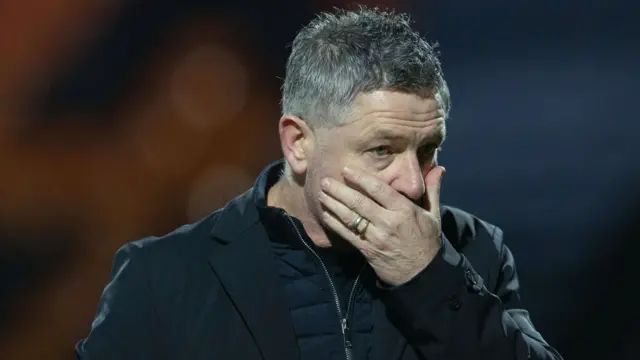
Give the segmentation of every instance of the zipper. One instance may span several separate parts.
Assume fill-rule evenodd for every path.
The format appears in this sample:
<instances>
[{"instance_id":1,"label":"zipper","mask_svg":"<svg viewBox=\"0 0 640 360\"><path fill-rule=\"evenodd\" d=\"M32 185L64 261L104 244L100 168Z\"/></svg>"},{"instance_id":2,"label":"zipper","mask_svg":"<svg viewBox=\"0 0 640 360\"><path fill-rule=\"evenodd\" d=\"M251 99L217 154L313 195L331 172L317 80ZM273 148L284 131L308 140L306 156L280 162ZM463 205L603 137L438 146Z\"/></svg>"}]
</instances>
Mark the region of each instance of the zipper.
<instances>
[{"instance_id":1,"label":"zipper","mask_svg":"<svg viewBox=\"0 0 640 360\"><path fill-rule=\"evenodd\" d=\"M360 278L365 267L360 270L351 289L347 305L346 312L343 312L335 285L326 266L319 255L317 253L304 239L300 231L290 215L285 212L286 215L296 232L300 240L303 244L314 256L318 260L329 283L333 297L341 327L343 338L343 343L345 354L347 360L352 360L352 345L348 320L348 318L355 295L355 291L359 283Z\"/></svg>"}]
</instances>

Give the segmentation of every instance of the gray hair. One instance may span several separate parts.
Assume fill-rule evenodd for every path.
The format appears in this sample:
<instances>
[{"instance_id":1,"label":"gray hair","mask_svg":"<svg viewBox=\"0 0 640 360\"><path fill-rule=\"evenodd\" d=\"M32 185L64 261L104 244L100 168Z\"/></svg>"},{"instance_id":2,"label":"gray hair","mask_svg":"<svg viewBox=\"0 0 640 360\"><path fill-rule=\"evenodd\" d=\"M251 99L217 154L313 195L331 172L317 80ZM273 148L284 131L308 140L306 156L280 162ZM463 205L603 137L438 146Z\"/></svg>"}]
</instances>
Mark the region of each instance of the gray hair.
<instances>
[{"instance_id":1,"label":"gray hair","mask_svg":"<svg viewBox=\"0 0 640 360\"><path fill-rule=\"evenodd\" d=\"M282 114L301 117L311 128L328 127L339 124L344 120L357 94L383 90L399 91L424 97L435 96L441 103L447 115L450 108L449 92L443 75L435 44L430 44L411 28L409 15L361 7L356 11L337 10L333 13L322 13L299 32L292 44L292 50L287 63L282 98Z\"/></svg>"}]
</instances>

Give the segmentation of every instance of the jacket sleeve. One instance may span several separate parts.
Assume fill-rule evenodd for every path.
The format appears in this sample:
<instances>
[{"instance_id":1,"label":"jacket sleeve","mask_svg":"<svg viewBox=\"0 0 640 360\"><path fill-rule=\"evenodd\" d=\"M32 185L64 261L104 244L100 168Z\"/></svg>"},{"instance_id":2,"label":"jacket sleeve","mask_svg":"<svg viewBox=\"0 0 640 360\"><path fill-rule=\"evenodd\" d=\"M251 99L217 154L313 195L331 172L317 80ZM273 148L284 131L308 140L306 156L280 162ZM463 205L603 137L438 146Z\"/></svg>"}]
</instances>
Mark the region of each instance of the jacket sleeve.
<instances>
[{"instance_id":1,"label":"jacket sleeve","mask_svg":"<svg viewBox=\"0 0 640 360\"><path fill-rule=\"evenodd\" d=\"M481 278L464 256L456 251L443 235L443 245L439 253L425 270L405 284L384 291L384 299L389 309L396 318L396 322L408 341L422 357L434 360L503 359L562 359L558 352L548 345L532 324L528 313L520 304L518 279L512 254L502 242L502 231L495 227L493 238L500 247L498 275L496 287L489 291Z\"/></svg>"},{"instance_id":2,"label":"jacket sleeve","mask_svg":"<svg viewBox=\"0 0 640 360\"><path fill-rule=\"evenodd\" d=\"M140 248L134 244L126 244L117 251L114 259L111 280L105 288L100 299L98 310L87 338L78 342L76 346L76 358L84 360L119 359L150 359L154 357L148 352L152 347L153 336L151 332L153 317L152 298L146 268L139 254Z\"/></svg>"}]
</instances>

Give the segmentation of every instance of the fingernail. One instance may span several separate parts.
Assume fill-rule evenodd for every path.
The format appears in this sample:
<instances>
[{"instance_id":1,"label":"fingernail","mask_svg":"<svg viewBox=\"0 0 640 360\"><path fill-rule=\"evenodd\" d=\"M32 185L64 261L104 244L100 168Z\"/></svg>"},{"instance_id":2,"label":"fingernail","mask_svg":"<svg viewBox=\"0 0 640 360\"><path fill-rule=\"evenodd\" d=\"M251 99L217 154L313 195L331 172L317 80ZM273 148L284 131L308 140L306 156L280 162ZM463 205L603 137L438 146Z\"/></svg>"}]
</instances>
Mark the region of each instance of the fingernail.
<instances>
[{"instance_id":1,"label":"fingernail","mask_svg":"<svg viewBox=\"0 0 640 360\"><path fill-rule=\"evenodd\" d=\"M345 166L343 170L344 172L344 174L349 175L353 175L354 171L349 166Z\"/></svg>"},{"instance_id":2,"label":"fingernail","mask_svg":"<svg viewBox=\"0 0 640 360\"><path fill-rule=\"evenodd\" d=\"M323 178L325 179L322 179L321 183L321 187L326 190L327 189L328 189L330 184L330 180L327 178Z\"/></svg>"}]
</instances>

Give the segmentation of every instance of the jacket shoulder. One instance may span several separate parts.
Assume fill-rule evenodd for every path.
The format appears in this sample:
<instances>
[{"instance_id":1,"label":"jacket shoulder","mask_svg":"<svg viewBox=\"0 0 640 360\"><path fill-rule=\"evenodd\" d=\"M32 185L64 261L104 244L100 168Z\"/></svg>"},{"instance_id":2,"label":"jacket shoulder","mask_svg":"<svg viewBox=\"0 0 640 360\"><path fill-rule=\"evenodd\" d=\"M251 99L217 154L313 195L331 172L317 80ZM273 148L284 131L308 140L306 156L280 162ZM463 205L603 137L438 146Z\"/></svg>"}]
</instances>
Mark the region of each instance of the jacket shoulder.
<instances>
[{"instance_id":1,"label":"jacket shoulder","mask_svg":"<svg viewBox=\"0 0 640 360\"><path fill-rule=\"evenodd\" d=\"M129 253L136 253L141 257L147 260L153 259L152 262L161 262L175 260L186 260L201 256L207 252L202 250L212 245L210 233L216 222L220 214L221 210L217 210L199 221L189 224L185 224L166 234L157 236L148 236L125 244L120 249L127 248Z\"/></svg>"},{"instance_id":2,"label":"jacket shoulder","mask_svg":"<svg viewBox=\"0 0 640 360\"><path fill-rule=\"evenodd\" d=\"M116 253L112 264L111 275L112 281L121 273L127 272L130 279L136 279L136 288L145 283L154 295L153 303L157 306L161 307L179 298L175 294L186 294L190 285L196 289L210 289L210 286L198 287L194 283L206 283L210 285L214 283L209 265L209 260L214 250L215 241L211 237L210 233L219 215L218 210L197 222L181 226L166 234L159 236L151 236L127 243L120 247Z\"/></svg>"},{"instance_id":3,"label":"jacket shoulder","mask_svg":"<svg viewBox=\"0 0 640 360\"><path fill-rule=\"evenodd\" d=\"M442 226L442 230L444 234L458 252L465 252L469 246L496 249L499 253L503 246L502 231L499 227L481 219L470 213L455 207L449 206L443 206L441 210Z\"/></svg>"}]
</instances>

